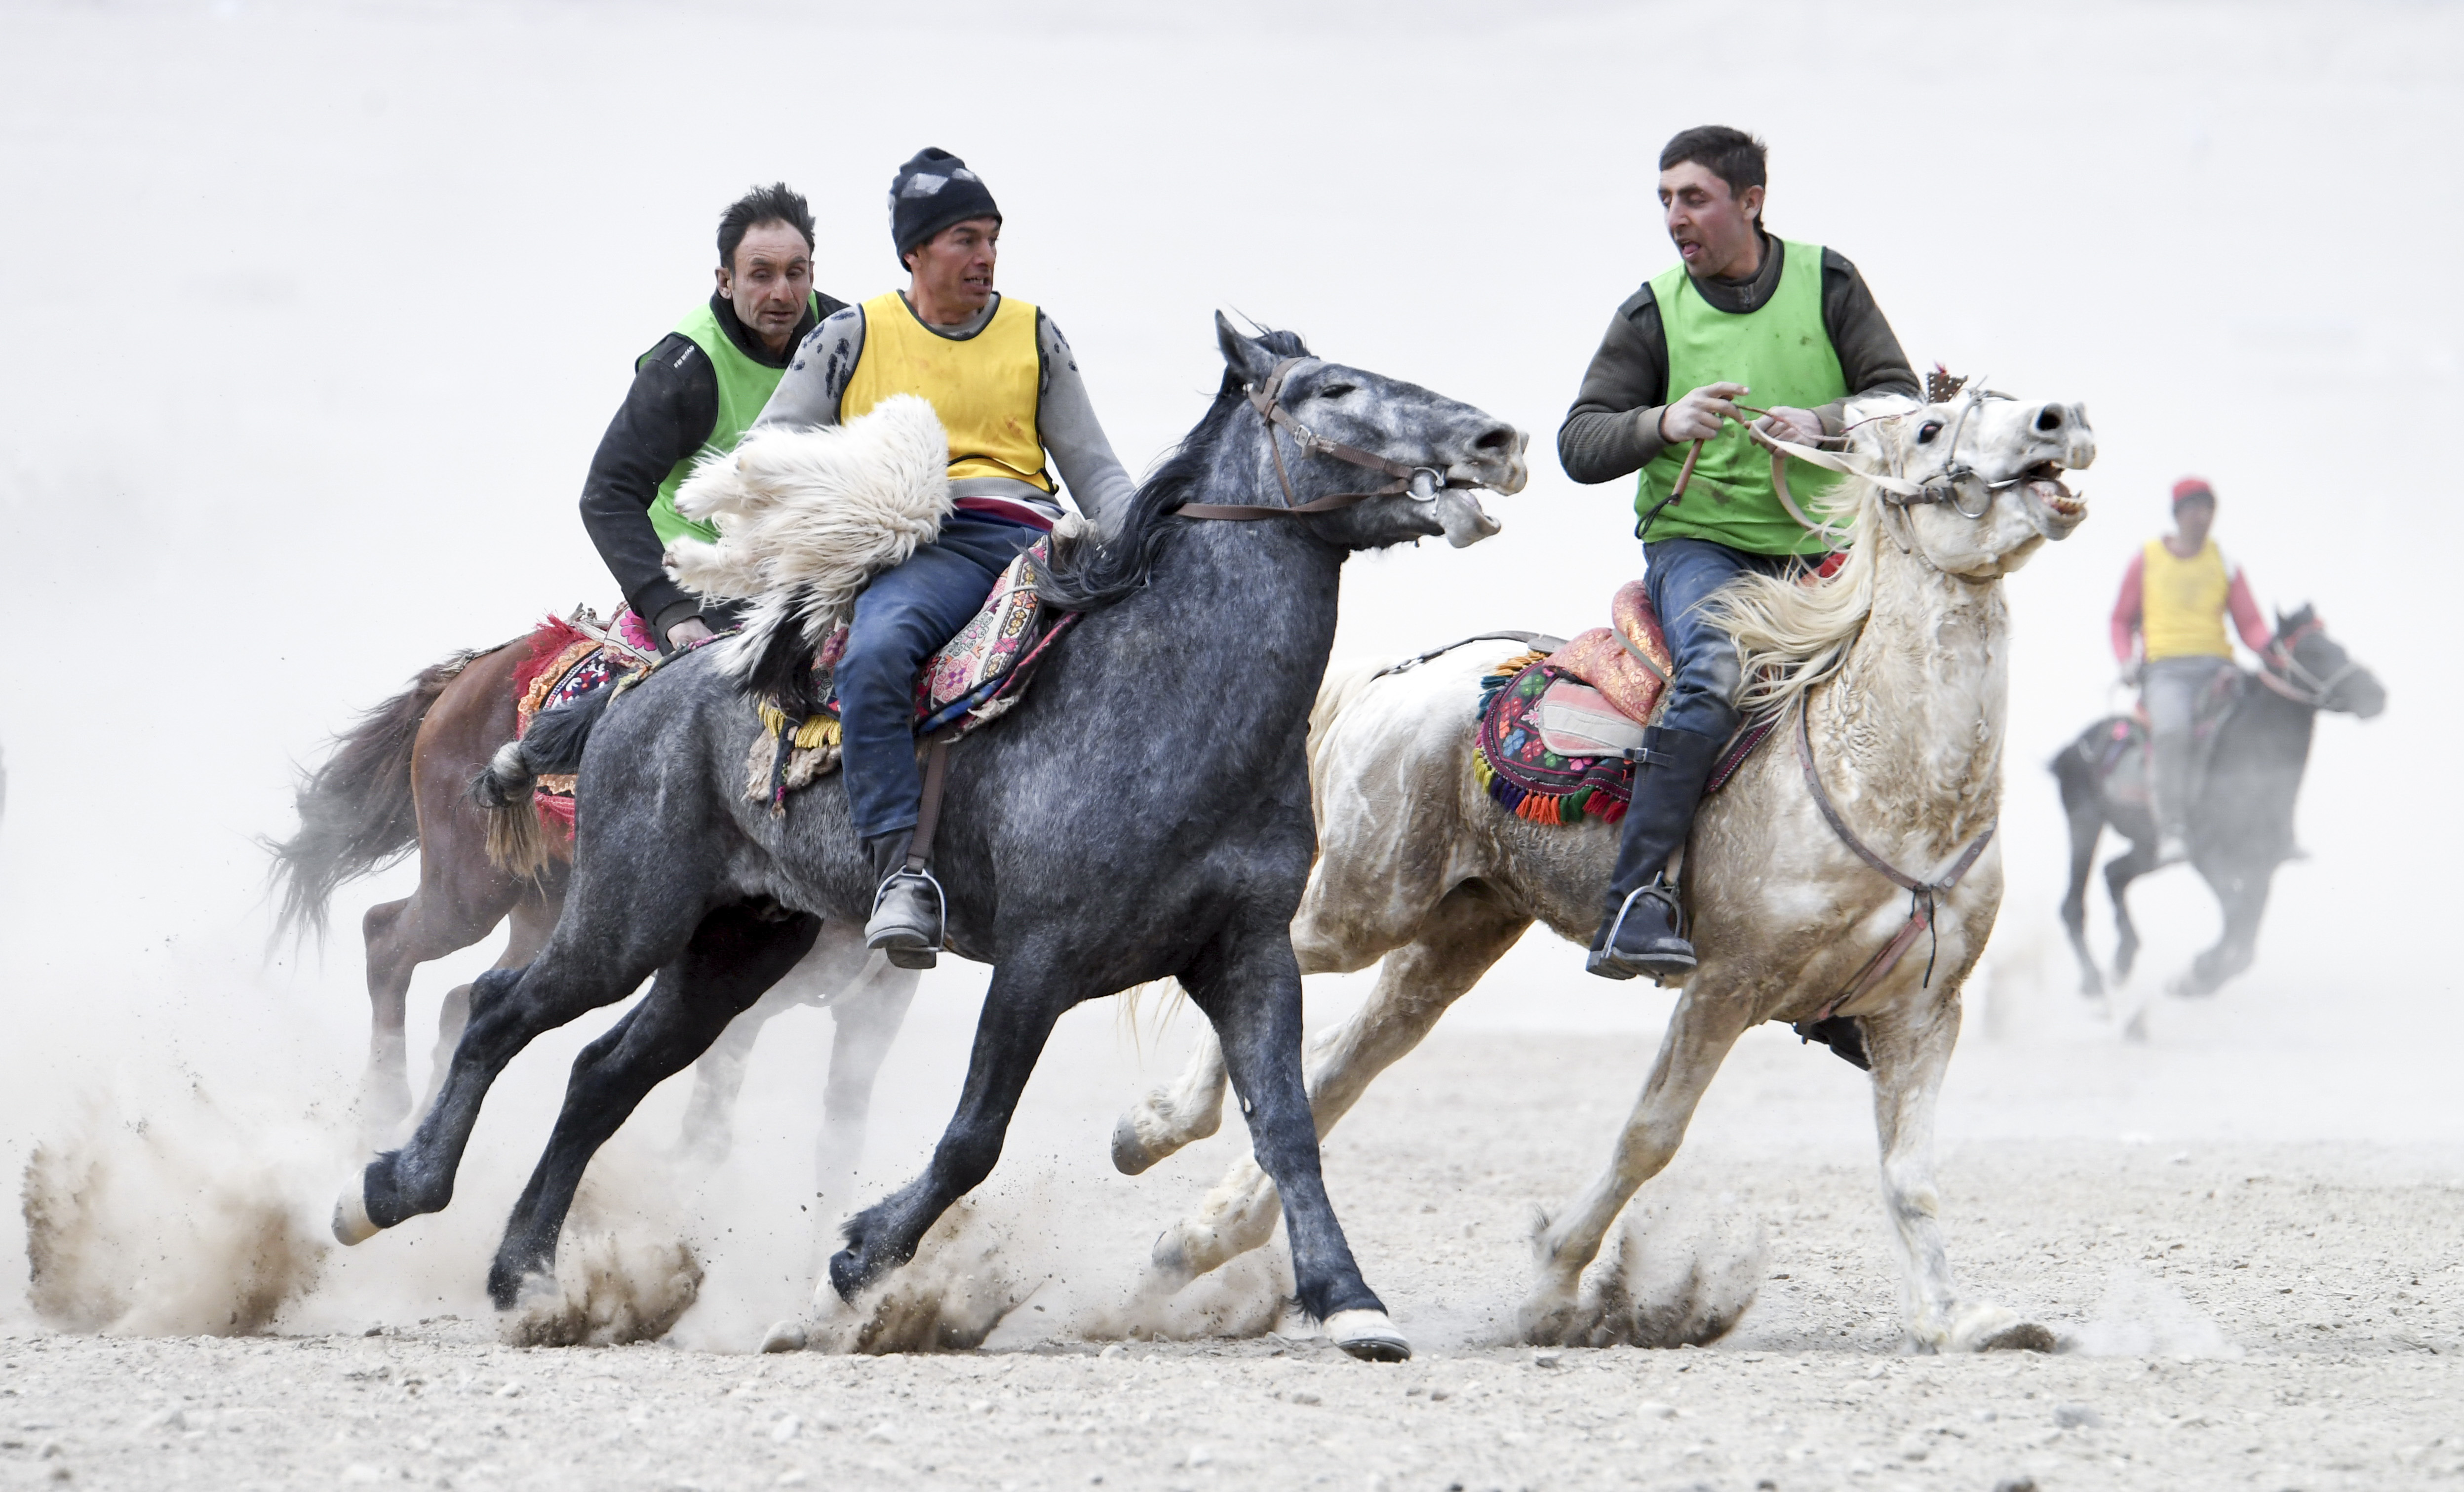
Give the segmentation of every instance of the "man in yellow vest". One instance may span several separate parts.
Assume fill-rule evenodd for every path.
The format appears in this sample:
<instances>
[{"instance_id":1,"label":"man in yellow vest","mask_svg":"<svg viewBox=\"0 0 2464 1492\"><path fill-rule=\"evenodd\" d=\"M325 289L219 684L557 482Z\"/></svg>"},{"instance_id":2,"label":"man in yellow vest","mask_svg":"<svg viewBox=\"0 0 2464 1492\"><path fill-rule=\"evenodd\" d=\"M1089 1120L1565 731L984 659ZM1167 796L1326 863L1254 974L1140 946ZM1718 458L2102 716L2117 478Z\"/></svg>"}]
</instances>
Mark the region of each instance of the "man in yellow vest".
<instances>
[{"instance_id":1,"label":"man in yellow vest","mask_svg":"<svg viewBox=\"0 0 2464 1492\"><path fill-rule=\"evenodd\" d=\"M1771 236L1761 226L1767 178L1763 143L1732 127L1705 126L1682 131L1661 152L1659 192L1667 230L1683 262L1652 279L1618 308L1557 438L1561 466L1578 483L1601 483L1641 471L1635 507L1646 562L1646 582L1675 665L1661 723L1648 730L1599 930L1586 967L1610 978L1682 978L1698 961L1665 864L1685 841L1707 777L1739 721L1735 701L1740 684L1734 644L1698 609L1707 597L1741 573L1794 573L1825 557L1825 541L1792 518L1771 483L1768 455L1748 442L1740 399L1770 410L1755 422L1774 436L1808 445L1839 432L1845 398L1879 391L1917 394L1915 375L1856 268L1832 249ZM1822 492L1835 478L1793 460L1788 475L1793 493ZM1701 442L1701 455L1683 499L1672 489L1690 445Z\"/></svg>"},{"instance_id":2,"label":"man in yellow vest","mask_svg":"<svg viewBox=\"0 0 2464 1492\"><path fill-rule=\"evenodd\" d=\"M894 393L916 394L933 404L949 438L954 507L935 542L871 581L855 604L847 648L834 674L843 720L843 774L855 828L871 860L879 886L866 939L900 967L931 968L944 937L941 892L926 867L908 866L922 791L913 731L913 692L923 663L975 615L1008 562L1074 506L1095 521L1124 510L1135 491L1097 422L1069 345L1039 308L993 290L1001 215L983 181L957 156L928 147L897 169L890 195L892 239L910 284L827 318L804 340L758 425L829 426L857 417Z\"/></svg>"},{"instance_id":3,"label":"man in yellow vest","mask_svg":"<svg viewBox=\"0 0 2464 1492\"><path fill-rule=\"evenodd\" d=\"M2139 683L2150 729L2152 806L2158 828L2157 857L2161 865L2189 858L2188 820L2192 799L2193 726L2199 699L2233 660L2223 620L2229 611L2244 643L2254 652L2263 652L2272 638L2240 568L2227 560L2210 534L2217 504L2210 484L2195 476L2175 483L2172 495L2175 534L2148 541L2128 564L2111 620L2111 645L2126 677Z\"/></svg>"},{"instance_id":4,"label":"man in yellow vest","mask_svg":"<svg viewBox=\"0 0 2464 1492\"><path fill-rule=\"evenodd\" d=\"M716 530L678 515L671 498L703 450L729 451L762 408L785 369L796 342L845 303L814 291L812 281L813 221L804 199L781 183L755 189L724 209L717 231L716 290L636 362L632 384L594 455L580 504L585 527L630 607L664 651L709 635L733 620L723 609L706 608L667 576L661 560L665 543L686 536L715 541Z\"/></svg>"}]
</instances>

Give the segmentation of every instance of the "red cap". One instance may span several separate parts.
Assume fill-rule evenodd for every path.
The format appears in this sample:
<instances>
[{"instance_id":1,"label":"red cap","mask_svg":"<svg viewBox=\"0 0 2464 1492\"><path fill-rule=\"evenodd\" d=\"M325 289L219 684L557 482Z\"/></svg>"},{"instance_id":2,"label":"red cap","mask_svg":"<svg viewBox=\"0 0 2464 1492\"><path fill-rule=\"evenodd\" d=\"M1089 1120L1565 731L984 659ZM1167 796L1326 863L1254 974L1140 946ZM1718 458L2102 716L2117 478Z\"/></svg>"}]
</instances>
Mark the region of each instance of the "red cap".
<instances>
[{"instance_id":1,"label":"red cap","mask_svg":"<svg viewBox=\"0 0 2464 1492\"><path fill-rule=\"evenodd\" d=\"M2176 507L2192 498L2204 498L2212 505L2217 501L2211 488L2204 478L2186 476L2175 483L2172 489L2171 502Z\"/></svg>"}]
</instances>

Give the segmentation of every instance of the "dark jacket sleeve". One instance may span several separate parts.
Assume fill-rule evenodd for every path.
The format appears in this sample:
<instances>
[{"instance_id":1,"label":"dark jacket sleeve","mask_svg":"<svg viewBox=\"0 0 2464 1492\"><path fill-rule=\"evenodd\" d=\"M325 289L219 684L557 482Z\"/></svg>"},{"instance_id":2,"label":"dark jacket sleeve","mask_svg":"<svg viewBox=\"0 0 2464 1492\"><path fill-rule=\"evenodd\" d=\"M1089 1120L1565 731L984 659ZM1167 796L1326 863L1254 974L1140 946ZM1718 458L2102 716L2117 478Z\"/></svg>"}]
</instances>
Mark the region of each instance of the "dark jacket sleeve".
<instances>
[{"instance_id":1,"label":"dark jacket sleeve","mask_svg":"<svg viewBox=\"0 0 2464 1492\"><path fill-rule=\"evenodd\" d=\"M1556 443L1562 469L1573 482L1600 484L1635 472L1659 454L1664 444L1659 434L1658 420L1666 397L1668 353L1655 296L1646 284L1617 309L1587 370L1576 400L1560 428Z\"/></svg>"},{"instance_id":2,"label":"dark jacket sleeve","mask_svg":"<svg viewBox=\"0 0 2464 1492\"><path fill-rule=\"evenodd\" d=\"M1900 343L1855 265L1827 247L1822 259L1823 318L1852 397L1889 391L1920 398L1920 384ZM1825 406L1826 425L1836 425L1835 406Z\"/></svg>"},{"instance_id":3,"label":"dark jacket sleeve","mask_svg":"<svg viewBox=\"0 0 2464 1492\"><path fill-rule=\"evenodd\" d=\"M697 612L699 603L666 576L662 564L663 545L649 520L648 512L659 486L676 463L699 450L715 428L717 413L717 378L706 356L689 338L671 333L642 363L624 403L607 428L592 461L580 504L583 525L631 607L663 639L666 627Z\"/></svg>"}]
</instances>

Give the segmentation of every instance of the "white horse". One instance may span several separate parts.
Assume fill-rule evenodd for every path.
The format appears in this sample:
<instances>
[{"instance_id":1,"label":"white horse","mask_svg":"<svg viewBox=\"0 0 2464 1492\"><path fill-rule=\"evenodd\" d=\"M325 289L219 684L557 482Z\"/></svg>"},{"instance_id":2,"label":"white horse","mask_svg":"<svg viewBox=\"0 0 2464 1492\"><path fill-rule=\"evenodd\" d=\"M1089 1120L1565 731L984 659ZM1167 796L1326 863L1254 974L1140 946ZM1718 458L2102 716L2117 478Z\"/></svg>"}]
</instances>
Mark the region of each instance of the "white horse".
<instances>
[{"instance_id":1,"label":"white horse","mask_svg":"<svg viewBox=\"0 0 2464 1492\"><path fill-rule=\"evenodd\" d=\"M1756 1022L1853 1020L1873 1076L1885 1204L1903 1256L1905 1329L1921 1349L2051 1349L2049 1330L1955 1289L1941 1236L1930 1152L1935 1098L1960 1024L1960 990L1989 936L2002 892L1998 818L2009 653L2002 579L2086 516L2057 474L2093 460L2094 437L2079 406L2023 403L1978 390L1936 404L1869 399L1852 409L1851 476L1830 504L1854 526L1855 544L1837 576L1812 588L1752 577L1717 599L1744 654L1747 712L1785 712L1779 730L1700 811L1681 869L1701 963L1678 996L1656 1064L1599 1178L1537 1237L1539 1278L1520 1323L1532 1342L1602 1341L1580 1280L1628 1199L1674 1156L1695 1107L1735 1040ZM1570 827L1527 823L1492 802L1471 770L1480 679L1517 647L1468 646L1411 669L1330 676L1311 722L1310 769L1321 851L1292 932L1305 974L1385 966L1366 1005L1311 1042L1308 1086L1321 1133L1537 920L1580 946L1594 933L1618 832L1592 818ZM1279 1211L1273 1185L1246 1159L1156 1243L1147 1287L1167 1292L1269 1239ZM1210 1042L1176 1083L1125 1112L1114 1131L1115 1165L1133 1174L1218 1127L1225 1076ZM1909 937L1916 911L1931 904L1932 927Z\"/></svg>"}]
</instances>

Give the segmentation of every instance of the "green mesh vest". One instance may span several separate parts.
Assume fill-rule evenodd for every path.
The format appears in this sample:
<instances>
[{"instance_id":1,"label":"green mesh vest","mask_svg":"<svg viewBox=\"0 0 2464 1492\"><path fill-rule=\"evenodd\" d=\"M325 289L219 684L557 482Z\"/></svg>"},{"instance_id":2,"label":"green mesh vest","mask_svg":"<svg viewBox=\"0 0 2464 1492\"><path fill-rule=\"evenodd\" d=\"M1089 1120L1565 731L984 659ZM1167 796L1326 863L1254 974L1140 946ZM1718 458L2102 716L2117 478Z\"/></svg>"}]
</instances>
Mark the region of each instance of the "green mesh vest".
<instances>
[{"instance_id":1,"label":"green mesh vest","mask_svg":"<svg viewBox=\"0 0 2464 1492\"><path fill-rule=\"evenodd\" d=\"M1770 301L1754 312L1739 315L1721 312L1705 301L1682 263L1651 280L1670 358L1666 403L1673 404L1694 388L1720 382L1743 384L1750 390L1741 401L1758 406L1815 407L1846 396L1845 378L1821 318L1821 246L1792 241L1783 243L1781 279ZM1646 536L1653 541L1681 537L1707 539L1748 554L1822 554L1827 545L1789 516L1771 482L1769 450L1752 443L1742 426L1727 422L1717 438L1706 442L1683 498L1661 511ZM1635 505L1639 516L1666 497L1683 467L1688 445L1679 441L1644 466ZM1822 496L1837 476L1791 457L1786 467L1788 483L1802 507Z\"/></svg>"},{"instance_id":2,"label":"green mesh vest","mask_svg":"<svg viewBox=\"0 0 2464 1492\"><path fill-rule=\"evenodd\" d=\"M718 536L714 526L686 518L674 508L674 494L703 454L729 452L765 406L785 370L765 366L743 354L728 337L707 300L688 315L673 330L693 341L710 361L716 375L717 414L711 433L700 450L676 463L660 485L648 513L662 544L686 537L715 543ZM808 299L808 308L819 317L818 296ZM651 354L646 352L636 362L637 371Z\"/></svg>"}]
</instances>

